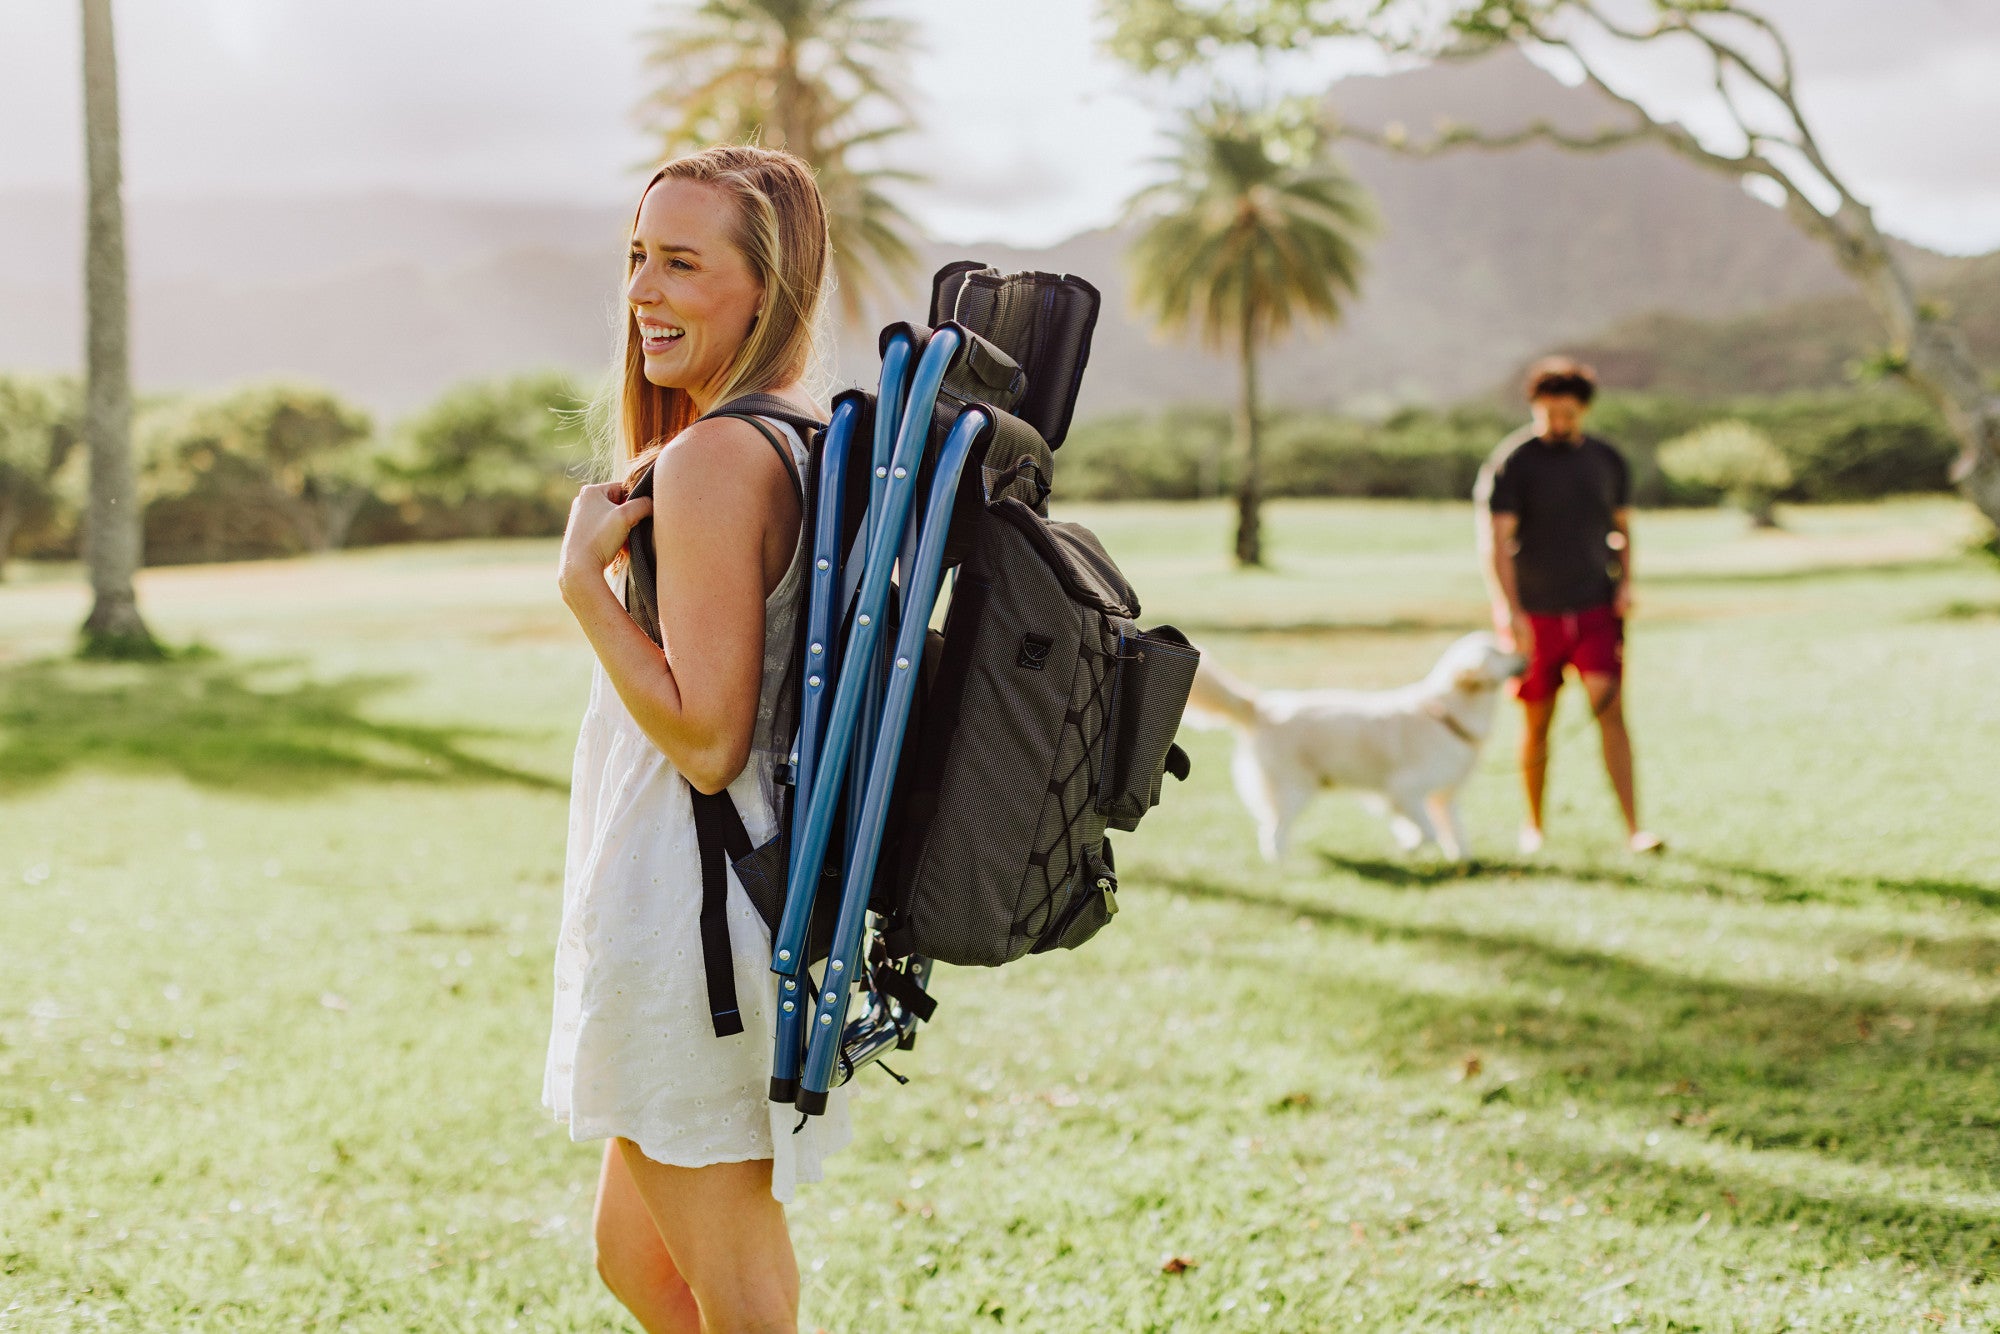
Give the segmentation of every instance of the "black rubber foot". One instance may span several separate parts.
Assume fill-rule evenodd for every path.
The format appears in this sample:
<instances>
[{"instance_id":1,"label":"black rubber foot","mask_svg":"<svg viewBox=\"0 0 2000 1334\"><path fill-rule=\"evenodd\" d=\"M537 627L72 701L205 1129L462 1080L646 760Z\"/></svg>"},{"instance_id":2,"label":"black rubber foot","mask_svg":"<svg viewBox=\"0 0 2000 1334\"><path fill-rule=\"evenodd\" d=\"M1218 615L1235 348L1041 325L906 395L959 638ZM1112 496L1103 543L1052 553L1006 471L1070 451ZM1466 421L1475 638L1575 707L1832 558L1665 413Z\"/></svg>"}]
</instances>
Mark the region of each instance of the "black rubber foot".
<instances>
[{"instance_id":1,"label":"black rubber foot","mask_svg":"<svg viewBox=\"0 0 2000 1334\"><path fill-rule=\"evenodd\" d=\"M897 1050L906 1051L913 1049L917 1035L917 1031L913 1028L901 1036L896 1044Z\"/></svg>"},{"instance_id":2,"label":"black rubber foot","mask_svg":"<svg viewBox=\"0 0 2000 1334\"><path fill-rule=\"evenodd\" d=\"M794 1079L787 1080L774 1076L770 1082L769 1100L774 1103L783 1104L793 1104L798 1096L798 1081Z\"/></svg>"},{"instance_id":3,"label":"black rubber foot","mask_svg":"<svg viewBox=\"0 0 2000 1334\"><path fill-rule=\"evenodd\" d=\"M795 1105L802 1114L810 1116L823 1114L827 1108L829 1095L824 1091L816 1092L808 1090L801 1090L796 1097Z\"/></svg>"}]
</instances>

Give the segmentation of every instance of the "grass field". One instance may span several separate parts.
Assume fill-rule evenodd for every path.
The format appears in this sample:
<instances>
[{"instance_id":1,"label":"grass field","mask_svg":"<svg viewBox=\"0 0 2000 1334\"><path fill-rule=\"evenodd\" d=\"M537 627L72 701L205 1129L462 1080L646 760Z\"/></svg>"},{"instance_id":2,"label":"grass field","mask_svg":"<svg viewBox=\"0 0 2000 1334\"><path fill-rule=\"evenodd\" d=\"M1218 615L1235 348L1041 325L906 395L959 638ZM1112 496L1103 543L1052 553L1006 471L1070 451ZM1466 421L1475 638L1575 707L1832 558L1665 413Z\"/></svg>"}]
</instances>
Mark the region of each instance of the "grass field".
<instances>
[{"instance_id":1,"label":"grass field","mask_svg":"<svg viewBox=\"0 0 2000 1334\"><path fill-rule=\"evenodd\" d=\"M1965 511L1943 501L1791 513L1791 532L1754 536L1725 513L1642 514L1629 697L1649 818L1673 843L1665 859L1627 858L1576 699L1559 716L1549 853L1512 858L1511 713L1467 801L1479 870L1400 860L1376 821L1338 797L1316 805L1283 867L1258 863L1218 733L1190 734L1196 777L1118 849L1125 911L1086 950L988 972L943 970L939 1020L903 1062L905 1089L870 1071L856 1094L857 1142L794 1210L808 1325L843 1331L1406 1330L2000 1330L2000 568L1965 554ZM149 572L141 593L160 632L216 651L152 670L61 662L85 603L72 571L17 571L0 608L0 1330L481 1330L627 1329L591 1271L587 1225L597 1146L573 1146L537 1107L564 832L564 783L589 657L554 597L550 544L385 549L318 560ZM1292 503L1272 507L1272 573L1230 572L1220 507L1132 506L1087 511L1150 604L1254 681L1375 685L1409 680L1482 612L1463 506Z\"/></svg>"}]
</instances>

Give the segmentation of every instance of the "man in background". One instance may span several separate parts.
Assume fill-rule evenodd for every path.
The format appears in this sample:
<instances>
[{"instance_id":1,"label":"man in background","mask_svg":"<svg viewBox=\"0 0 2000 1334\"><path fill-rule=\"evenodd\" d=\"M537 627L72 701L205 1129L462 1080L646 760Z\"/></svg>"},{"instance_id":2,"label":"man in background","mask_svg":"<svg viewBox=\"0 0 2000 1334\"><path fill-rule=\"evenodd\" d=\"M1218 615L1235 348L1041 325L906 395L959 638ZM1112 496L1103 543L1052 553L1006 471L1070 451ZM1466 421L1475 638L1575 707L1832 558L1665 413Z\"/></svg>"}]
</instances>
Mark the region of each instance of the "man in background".
<instances>
[{"instance_id":1,"label":"man in background","mask_svg":"<svg viewBox=\"0 0 2000 1334\"><path fill-rule=\"evenodd\" d=\"M1482 468L1475 491L1477 535L1497 633L1529 662L1515 689L1526 719L1520 756L1528 810L1518 843L1525 855L1541 850L1550 724L1566 668L1575 667L1601 731L1603 761L1624 818L1632 851L1657 852L1664 844L1638 822L1632 747L1622 709L1623 625L1631 607L1630 474L1624 458L1612 445L1582 430L1597 388L1591 368L1566 358L1546 358L1529 369L1526 388L1534 422L1501 443Z\"/></svg>"}]
</instances>

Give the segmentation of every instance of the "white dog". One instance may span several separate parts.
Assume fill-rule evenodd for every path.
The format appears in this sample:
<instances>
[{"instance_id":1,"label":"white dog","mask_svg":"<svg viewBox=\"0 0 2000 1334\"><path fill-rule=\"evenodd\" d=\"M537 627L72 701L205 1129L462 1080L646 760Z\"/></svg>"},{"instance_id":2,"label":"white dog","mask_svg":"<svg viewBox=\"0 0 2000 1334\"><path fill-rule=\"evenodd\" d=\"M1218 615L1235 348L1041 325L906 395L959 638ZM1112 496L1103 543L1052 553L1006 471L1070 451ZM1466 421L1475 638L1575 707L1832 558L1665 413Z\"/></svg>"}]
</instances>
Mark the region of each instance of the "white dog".
<instances>
[{"instance_id":1,"label":"white dog","mask_svg":"<svg viewBox=\"0 0 2000 1334\"><path fill-rule=\"evenodd\" d=\"M1260 846L1267 860L1281 857L1292 823L1317 789L1346 786L1373 795L1371 804L1389 814L1392 834L1407 853L1433 842L1452 860L1465 860L1467 848L1456 792L1471 774L1491 727L1501 686L1527 666L1523 656L1501 649L1492 635L1480 631L1455 641L1421 682L1394 690L1255 691L1214 666L1204 653L1189 704L1190 722L1226 725L1239 734L1233 770L1238 793L1258 822Z\"/></svg>"}]
</instances>

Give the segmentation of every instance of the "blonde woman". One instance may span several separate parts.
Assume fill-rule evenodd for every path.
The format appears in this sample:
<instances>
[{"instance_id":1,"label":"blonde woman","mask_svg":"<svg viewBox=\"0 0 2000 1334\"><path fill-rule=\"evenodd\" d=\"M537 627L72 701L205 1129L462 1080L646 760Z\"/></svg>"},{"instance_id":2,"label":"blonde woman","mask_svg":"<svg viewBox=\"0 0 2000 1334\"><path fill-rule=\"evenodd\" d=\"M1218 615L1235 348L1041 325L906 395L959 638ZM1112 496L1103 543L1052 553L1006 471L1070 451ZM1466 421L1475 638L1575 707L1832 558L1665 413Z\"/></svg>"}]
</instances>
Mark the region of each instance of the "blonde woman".
<instances>
[{"instance_id":1,"label":"blonde woman","mask_svg":"<svg viewBox=\"0 0 2000 1334\"><path fill-rule=\"evenodd\" d=\"M608 1138L595 1208L597 1271L647 1331L795 1331L799 1282L783 1204L848 1137L844 1104L794 1134L790 1110L768 1103L773 1001L768 930L731 874L727 924L745 1032L719 1039L711 1027L698 925L702 884L690 788L730 794L756 843L775 833L773 771L787 742L776 714L779 676L805 580L800 495L779 441L802 476L806 442L785 422L699 417L747 393L773 394L805 416L820 416L804 386L828 267L827 219L809 168L785 152L721 146L667 163L645 189L632 229L617 418L618 478L581 489L562 542L560 589L598 659L575 759L552 1032L543 1101L578 1141ZM618 556L635 525L649 516L656 550L660 646L626 613Z\"/></svg>"}]
</instances>

